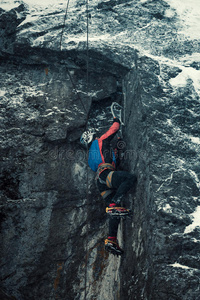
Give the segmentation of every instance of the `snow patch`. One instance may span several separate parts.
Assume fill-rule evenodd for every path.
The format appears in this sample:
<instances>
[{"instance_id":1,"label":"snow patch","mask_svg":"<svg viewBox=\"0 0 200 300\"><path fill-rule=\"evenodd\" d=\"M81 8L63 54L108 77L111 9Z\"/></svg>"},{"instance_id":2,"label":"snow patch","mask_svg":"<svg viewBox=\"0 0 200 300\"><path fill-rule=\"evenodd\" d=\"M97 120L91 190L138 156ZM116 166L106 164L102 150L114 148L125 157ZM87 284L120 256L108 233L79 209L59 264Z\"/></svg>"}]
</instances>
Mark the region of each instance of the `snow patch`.
<instances>
[{"instance_id":1,"label":"snow patch","mask_svg":"<svg viewBox=\"0 0 200 300\"><path fill-rule=\"evenodd\" d=\"M166 204L163 208L164 211L168 212L172 212L171 206L168 204Z\"/></svg>"},{"instance_id":2,"label":"snow patch","mask_svg":"<svg viewBox=\"0 0 200 300\"><path fill-rule=\"evenodd\" d=\"M174 174L175 173L180 171L180 169L178 169L176 170L170 174L170 176L166 178L156 191L156 192L160 191L163 187L163 186L167 186L170 185L173 178Z\"/></svg>"},{"instance_id":3,"label":"snow patch","mask_svg":"<svg viewBox=\"0 0 200 300\"><path fill-rule=\"evenodd\" d=\"M20 3L24 3L30 6L31 7L35 6L44 7L54 6L55 4L55 6L62 5L62 4L66 5L66 1L64 0L60 0L58 3L58 0L42 0L44 1L38 0L27 0L19 1L12 0L8 1L4 1L4 3L7 3L7 5L9 8L8 4L9 2L10 7L14 5L15 3L17 7ZM72 3L77 1L75 0L71 0Z\"/></svg>"},{"instance_id":4,"label":"snow patch","mask_svg":"<svg viewBox=\"0 0 200 300\"><path fill-rule=\"evenodd\" d=\"M200 36L199 30L200 16L200 1L198 0L189 0L191 1L185 0L166 0L166 1L171 7L171 8L175 9L179 17L182 22L181 27L179 33L180 33L186 36L190 39L198 39Z\"/></svg>"},{"instance_id":5,"label":"snow patch","mask_svg":"<svg viewBox=\"0 0 200 300\"><path fill-rule=\"evenodd\" d=\"M164 64L170 67L175 67L179 68L182 72L178 74L175 78L170 78L169 82L174 88L179 87L183 87L187 85L188 79L192 80L195 91L200 95L200 70L197 70L192 67L184 66L186 65L190 65L193 63L191 62L196 62L200 60L200 58L197 59L197 55L193 56L188 56L186 55L177 60L173 60L163 56L159 56L150 54L147 50L139 49L141 56L143 55L153 59L154 60L158 61L160 65ZM183 63L184 61L184 65L183 67Z\"/></svg>"},{"instance_id":6,"label":"snow patch","mask_svg":"<svg viewBox=\"0 0 200 300\"><path fill-rule=\"evenodd\" d=\"M194 62L200 62L200 54L195 52L191 54L187 54L185 55L179 59L181 62L185 64L185 66L189 66Z\"/></svg>"},{"instance_id":7,"label":"snow patch","mask_svg":"<svg viewBox=\"0 0 200 300\"><path fill-rule=\"evenodd\" d=\"M194 180L198 189L200 189L200 182L197 175L194 171L190 170L188 170L189 173Z\"/></svg>"},{"instance_id":8,"label":"snow patch","mask_svg":"<svg viewBox=\"0 0 200 300\"><path fill-rule=\"evenodd\" d=\"M192 116L196 118L197 117L199 117L199 115L200 114L196 113L190 109L186 108L188 109L186 110L190 112ZM199 141L198 143L199 137L198 140L197 140L196 141L196 137L191 137L191 140L194 142L199 144Z\"/></svg>"},{"instance_id":9,"label":"snow patch","mask_svg":"<svg viewBox=\"0 0 200 300\"><path fill-rule=\"evenodd\" d=\"M174 78L170 79L169 82L172 86L174 86L181 87L186 85L188 76L186 75L188 74L183 74L183 72L182 72Z\"/></svg>"},{"instance_id":10,"label":"snow patch","mask_svg":"<svg viewBox=\"0 0 200 300\"><path fill-rule=\"evenodd\" d=\"M190 269L188 266L182 265L176 262L174 264L170 264L170 266L177 268L188 269Z\"/></svg>"},{"instance_id":11,"label":"snow patch","mask_svg":"<svg viewBox=\"0 0 200 300\"><path fill-rule=\"evenodd\" d=\"M200 138L198 137L189 136L189 137L193 143L198 144L200 144Z\"/></svg>"},{"instance_id":12,"label":"snow patch","mask_svg":"<svg viewBox=\"0 0 200 300\"><path fill-rule=\"evenodd\" d=\"M167 119L167 122L168 126L173 126L171 119Z\"/></svg>"},{"instance_id":13,"label":"snow patch","mask_svg":"<svg viewBox=\"0 0 200 300\"><path fill-rule=\"evenodd\" d=\"M6 93L6 91L2 90L0 90L0 97L3 97Z\"/></svg>"},{"instance_id":14,"label":"snow patch","mask_svg":"<svg viewBox=\"0 0 200 300\"><path fill-rule=\"evenodd\" d=\"M196 271L198 271L198 269L196 268L189 267L185 265L180 264L176 262L173 264L168 265L171 266L175 268L179 268L187 270L190 270L188 271L192 274L191 272Z\"/></svg>"},{"instance_id":15,"label":"snow patch","mask_svg":"<svg viewBox=\"0 0 200 300\"><path fill-rule=\"evenodd\" d=\"M193 83L193 85L197 93L200 94L200 71L195 69L191 67L181 67L182 71L182 72L178 74L175 78L171 78L169 81L169 83L173 86L178 87L182 87L186 86L187 82L188 79L192 79Z\"/></svg>"},{"instance_id":16,"label":"snow patch","mask_svg":"<svg viewBox=\"0 0 200 300\"><path fill-rule=\"evenodd\" d=\"M1 8L8 11L14 8L19 6L20 5L20 1L16 1L12 0L8 1L4 1L2 0L0 4L1 4Z\"/></svg>"},{"instance_id":17,"label":"snow patch","mask_svg":"<svg viewBox=\"0 0 200 300\"><path fill-rule=\"evenodd\" d=\"M185 228L184 234L186 234L192 232L196 227L200 227L200 206L198 206L195 211L191 214L190 215L193 220L192 224L191 224Z\"/></svg>"},{"instance_id":18,"label":"snow patch","mask_svg":"<svg viewBox=\"0 0 200 300\"><path fill-rule=\"evenodd\" d=\"M175 15L175 11L172 9L167 9L165 12L165 17L170 18L174 17Z\"/></svg>"},{"instance_id":19,"label":"snow patch","mask_svg":"<svg viewBox=\"0 0 200 300\"><path fill-rule=\"evenodd\" d=\"M42 0L44 1L38 0L33 0L35 1L31 0L24 0L24 2L31 6L31 5L35 4L33 5L46 6L57 4L58 4L58 1L56 0ZM59 1L59 4L63 2L64 1Z\"/></svg>"},{"instance_id":20,"label":"snow patch","mask_svg":"<svg viewBox=\"0 0 200 300\"><path fill-rule=\"evenodd\" d=\"M36 111L32 113L31 114L27 119L27 121L29 121L34 120L38 118L40 114L39 111Z\"/></svg>"},{"instance_id":21,"label":"snow patch","mask_svg":"<svg viewBox=\"0 0 200 300\"><path fill-rule=\"evenodd\" d=\"M83 182L83 181L85 177L85 169L82 164L80 165L79 163L75 163L73 173L74 173L74 177L77 177L79 182ZM84 152L83 155L84 157Z\"/></svg>"}]
</instances>

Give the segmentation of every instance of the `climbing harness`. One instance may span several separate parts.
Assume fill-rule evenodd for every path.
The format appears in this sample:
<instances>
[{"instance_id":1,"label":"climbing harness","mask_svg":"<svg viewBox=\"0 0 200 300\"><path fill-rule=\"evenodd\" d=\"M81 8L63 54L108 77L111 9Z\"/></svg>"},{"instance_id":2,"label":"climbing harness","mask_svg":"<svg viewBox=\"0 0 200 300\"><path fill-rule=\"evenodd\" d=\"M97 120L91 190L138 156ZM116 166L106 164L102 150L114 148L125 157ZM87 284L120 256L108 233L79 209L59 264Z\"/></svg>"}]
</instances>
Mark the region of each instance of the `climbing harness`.
<instances>
[{"instance_id":1,"label":"climbing harness","mask_svg":"<svg viewBox=\"0 0 200 300\"><path fill-rule=\"evenodd\" d=\"M98 168L98 170L97 170L95 179L98 180L99 180L100 183L103 184L107 185L107 187L111 188L111 181L112 175L110 177L109 175L110 173L114 174L113 173L115 170L115 166L111 164L107 163L102 163ZM106 181L105 181L100 178L100 174L105 170L108 169L112 171L108 174L108 175L106 179ZM109 179L108 177L109 176Z\"/></svg>"},{"instance_id":2,"label":"climbing harness","mask_svg":"<svg viewBox=\"0 0 200 300\"><path fill-rule=\"evenodd\" d=\"M109 169L113 171L115 170L115 166L113 164L107 163L103 163L101 164L100 164L97 170L97 174L96 179L98 179L100 174L102 174L100 173L106 169Z\"/></svg>"},{"instance_id":3,"label":"climbing harness","mask_svg":"<svg viewBox=\"0 0 200 300\"><path fill-rule=\"evenodd\" d=\"M100 195L101 195L103 199L106 199L109 195L113 193L113 190L111 189L107 190L106 190L100 193Z\"/></svg>"},{"instance_id":4,"label":"climbing harness","mask_svg":"<svg viewBox=\"0 0 200 300\"><path fill-rule=\"evenodd\" d=\"M112 178L114 171L113 171L109 172L109 174L107 176L106 181L106 185L110 188L112 188L112 184L111 181L112 183Z\"/></svg>"},{"instance_id":5,"label":"climbing harness","mask_svg":"<svg viewBox=\"0 0 200 300\"><path fill-rule=\"evenodd\" d=\"M98 168L97 173L95 178L97 181L98 179L100 183L106 185L109 189L104 191L100 193L103 199L104 199L113 192L112 186L111 184L112 176L115 170L115 166L111 164L107 163L102 163L104 164L100 164L100 166ZM106 169L109 169L110 171L106 178L106 181L102 180L99 175Z\"/></svg>"}]
</instances>

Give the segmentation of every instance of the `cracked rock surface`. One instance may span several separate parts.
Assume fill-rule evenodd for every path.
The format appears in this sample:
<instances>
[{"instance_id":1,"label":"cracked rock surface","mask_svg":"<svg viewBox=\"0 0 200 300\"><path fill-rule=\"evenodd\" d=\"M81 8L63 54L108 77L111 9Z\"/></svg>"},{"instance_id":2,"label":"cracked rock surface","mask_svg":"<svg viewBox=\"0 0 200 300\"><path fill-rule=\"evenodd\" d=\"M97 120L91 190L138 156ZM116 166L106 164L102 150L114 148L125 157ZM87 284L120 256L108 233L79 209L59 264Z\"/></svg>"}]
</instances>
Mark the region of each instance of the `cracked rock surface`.
<instances>
[{"instance_id":1,"label":"cracked rock surface","mask_svg":"<svg viewBox=\"0 0 200 300\"><path fill-rule=\"evenodd\" d=\"M138 0L134 1L114 0L106 1L96 0L89 2L88 13L84 0L70 1L64 27L63 27L67 1L52 2L47 6L20 1L14 2L10 0L3 3L0 9L0 134L1 168L0 179L1 276L0 299L33 300L37 299L88 300L126 299L135 300L191 300L199 298L199 249L200 241L199 222L200 200L199 191L200 187L199 146L200 114L199 93L200 89L199 52L199 39L189 36L183 21L171 1ZM114 100L124 106L125 125L122 129L125 151L121 167L125 170L136 173L138 178L136 194L131 190L124 200L124 205L131 208L134 212L132 218L120 222L118 240L126 252L121 258L108 255L104 249L104 239L107 235L108 223L105 213L105 204L99 195L95 183L95 174L87 168L87 154L78 141L85 128L95 128L97 135L103 134L113 122L110 106ZM89 24L89 47L87 50L87 15Z\"/></svg>"}]
</instances>

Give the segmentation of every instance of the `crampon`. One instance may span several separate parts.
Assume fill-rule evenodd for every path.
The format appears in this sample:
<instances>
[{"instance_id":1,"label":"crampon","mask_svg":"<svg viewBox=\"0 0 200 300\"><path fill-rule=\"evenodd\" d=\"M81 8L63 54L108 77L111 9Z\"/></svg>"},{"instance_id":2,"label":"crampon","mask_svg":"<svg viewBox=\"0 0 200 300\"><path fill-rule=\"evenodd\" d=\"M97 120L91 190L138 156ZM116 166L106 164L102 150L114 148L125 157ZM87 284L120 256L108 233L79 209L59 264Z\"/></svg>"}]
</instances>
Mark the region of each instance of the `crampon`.
<instances>
[{"instance_id":1,"label":"crampon","mask_svg":"<svg viewBox=\"0 0 200 300\"><path fill-rule=\"evenodd\" d=\"M117 255L118 256L123 254L124 252L119 246L117 241L114 241L107 239L105 241L105 250L113 254L113 255Z\"/></svg>"},{"instance_id":2,"label":"crampon","mask_svg":"<svg viewBox=\"0 0 200 300\"><path fill-rule=\"evenodd\" d=\"M106 209L106 213L107 213L112 217L123 217L130 216L132 213L130 209L127 209L123 207L107 207Z\"/></svg>"}]
</instances>

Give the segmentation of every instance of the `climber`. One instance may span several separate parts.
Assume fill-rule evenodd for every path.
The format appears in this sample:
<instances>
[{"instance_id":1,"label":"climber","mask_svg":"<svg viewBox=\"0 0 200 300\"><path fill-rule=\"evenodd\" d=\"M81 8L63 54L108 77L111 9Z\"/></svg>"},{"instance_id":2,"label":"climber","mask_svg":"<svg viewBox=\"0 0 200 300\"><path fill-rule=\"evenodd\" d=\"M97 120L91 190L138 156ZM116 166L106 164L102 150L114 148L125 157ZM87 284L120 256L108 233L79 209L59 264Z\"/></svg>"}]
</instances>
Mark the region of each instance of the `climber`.
<instances>
[{"instance_id":1,"label":"climber","mask_svg":"<svg viewBox=\"0 0 200 300\"><path fill-rule=\"evenodd\" d=\"M98 188L102 197L105 201L107 206L106 211L109 216L109 233L108 237L105 241L105 249L110 252L117 255L121 255L123 251L119 246L118 242L117 237L118 226L120 221L120 217L122 217L130 215L130 210L125 208L126 207L121 207L122 198L130 188L134 187L135 189L137 179L136 176L125 171L116 171L117 165L118 167L120 161L119 156L117 158L116 151L120 151L118 146L113 152L111 145L111 141L119 130L120 126L120 120L114 117L113 123L109 130L99 138L95 138L95 134L90 130L83 133L81 137L80 141L83 146L89 150L88 163L91 169L96 172L96 179Z\"/></svg>"}]
</instances>

